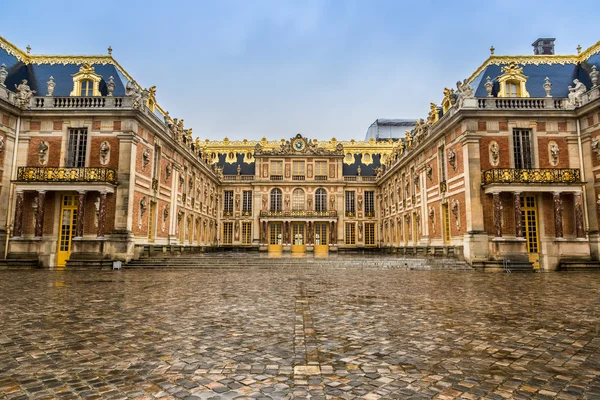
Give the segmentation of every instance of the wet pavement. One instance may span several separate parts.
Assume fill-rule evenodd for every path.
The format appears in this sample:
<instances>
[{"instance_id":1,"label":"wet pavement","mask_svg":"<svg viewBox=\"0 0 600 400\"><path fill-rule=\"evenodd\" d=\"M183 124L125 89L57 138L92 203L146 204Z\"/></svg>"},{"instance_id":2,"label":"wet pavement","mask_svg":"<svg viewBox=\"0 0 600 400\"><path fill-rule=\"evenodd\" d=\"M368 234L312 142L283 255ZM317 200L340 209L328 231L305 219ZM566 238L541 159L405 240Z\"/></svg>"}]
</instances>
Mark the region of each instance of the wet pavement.
<instances>
[{"instance_id":1,"label":"wet pavement","mask_svg":"<svg viewBox=\"0 0 600 400\"><path fill-rule=\"evenodd\" d=\"M600 399L600 274L575 273L517 274L350 269L273 269L240 270L127 270L115 272L0 271L0 398L15 399L92 398L181 399L378 399L479 398Z\"/></svg>"}]
</instances>

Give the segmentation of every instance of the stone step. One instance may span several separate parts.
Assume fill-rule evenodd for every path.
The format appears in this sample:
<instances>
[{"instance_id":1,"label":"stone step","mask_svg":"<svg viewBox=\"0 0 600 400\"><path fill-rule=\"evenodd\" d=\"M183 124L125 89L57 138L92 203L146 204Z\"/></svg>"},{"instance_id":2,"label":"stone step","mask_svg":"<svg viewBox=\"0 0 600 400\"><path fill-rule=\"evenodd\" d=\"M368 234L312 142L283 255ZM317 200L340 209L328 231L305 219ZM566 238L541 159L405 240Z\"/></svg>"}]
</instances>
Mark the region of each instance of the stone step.
<instances>
[{"instance_id":1,"label":"stone step","mask_svg":"<svg viewBox=\"0 0 600 400\"><path fill-rule=\"evenodd\" d=\"M39 261L36 259L2 259L0 262L0 269L35 269L40 268Z\"/></svg>"}]
</instances>

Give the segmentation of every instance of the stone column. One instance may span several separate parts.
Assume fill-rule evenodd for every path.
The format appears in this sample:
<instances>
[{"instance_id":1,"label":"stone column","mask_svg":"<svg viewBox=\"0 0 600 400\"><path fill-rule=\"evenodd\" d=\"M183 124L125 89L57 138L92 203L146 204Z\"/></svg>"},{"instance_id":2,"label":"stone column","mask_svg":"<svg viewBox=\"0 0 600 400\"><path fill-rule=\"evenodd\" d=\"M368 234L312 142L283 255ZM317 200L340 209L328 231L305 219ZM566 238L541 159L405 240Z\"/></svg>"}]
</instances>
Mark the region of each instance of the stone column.
<instances>
[{"instance_id":1,"label":"stone column","mask_svg":"<svg viewBox=\"0 0 600 400\"><path fill-rule=\"evenodd\" d=\"M100 194L98 215L98 219L97 238L103 238L104 236L104 231L106 215L106 207L107 193L105 192L101 192Z\"/></svg>"},{"instance_id":2,"label":"stone column","mask_svg":"<svg viewBox=\"0 0 600 400\"><path fill-rule=\"evenodd\" d=\"M492 193L493 199L493 208L494 228L495 238L502 238L502 223L501 225L502 217L502 206L500 197L500 193L494 192L496 193Z\"/></svg>"},{"instance_id":3,"label":"stone column","mask_svg":"<svg viewBox=\"0 0 600 400\"><path fill-rule=\"evenodd\" d=\"M75 237L81 238L83 235L84 222L85 214L85 201L86 191L78 191L78 200L77 217L75 231Z\"/></svg>"},{"instance_id":4,"label":"stone column","mask_svg":"<svg viewBox=\"0 0 600 400\"><path fill-rule=\"evenodd\" d=\"M582 192L578 192L574 194L575 217L575 221L576 235L577 238L585 238L584 223L582 197Z\"/></svg>"},{"instance_id":5,"label":"stone column","mask_svg":"<svg viewBox=\"0 0 600 400\"><path fill-rule=\"evenodd\" d=\"M38 201L37 206L38 210L35 228L35 237L43 237L43 229L44 215L45 191L41 190L42 191L38 191Z\"/></svg>"},{"instance_id":6,"label":"stone column","mask_svg":"<svg viewBox=\"0 0 600 400\"><path fill-rule=\"evenodd\" d=\"M559 191L553 193L554 211L555 233L555 238L560 239L564 238L563 237L562 210L562 203Z\"/></svg>"},{"instance_id":7,"label":"stone column","mask_svg":"<svg viewBox=\"0 0 600 400\"><path fill-rule=\"evenodd\" d=\"M515 233L517 238L522 238L524 237L523 233L522 218L521 201L521 197L519 192L515 192L513 195L514 199L514 206L515 228Z\"/></svg>"},{"instance_id":8,"label":"stone column","mask_svg":"<svg viewBox=\"0 0 600 400\"><path fill-rule=\"evenodd\" d=\"M16 192L16 204L15 209L14 222L13 237L21 237L22 235L23 208L24 193L21 189Z\"/></svg>"}]
</instances>

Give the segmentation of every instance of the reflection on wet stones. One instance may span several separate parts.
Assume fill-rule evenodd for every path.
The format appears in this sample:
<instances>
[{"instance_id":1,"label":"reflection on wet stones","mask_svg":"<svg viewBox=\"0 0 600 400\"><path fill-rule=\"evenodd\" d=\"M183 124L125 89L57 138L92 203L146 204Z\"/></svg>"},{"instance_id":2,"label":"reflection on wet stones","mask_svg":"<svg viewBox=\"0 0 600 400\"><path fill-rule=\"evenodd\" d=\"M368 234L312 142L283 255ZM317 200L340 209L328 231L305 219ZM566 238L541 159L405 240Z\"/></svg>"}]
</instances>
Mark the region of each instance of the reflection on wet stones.
<instances>
[{"instance_id":1,"label":"reflection on wet stones","mask_svg":"<svg viewBox=\"0 0 600 400\"><path fill-rule=\"evenodd\" d=\"M575 274L495 275L453 272L413 272L390 269L335 269L308 267L302 270L254 269L250 271L238 270L81 272L3 271L0 282L0 398L126 398L250 399L329 398L350 399L439 398L545 398L600 399L600 314L598 310L600 274Z\"/></svg>"}]
</instances>

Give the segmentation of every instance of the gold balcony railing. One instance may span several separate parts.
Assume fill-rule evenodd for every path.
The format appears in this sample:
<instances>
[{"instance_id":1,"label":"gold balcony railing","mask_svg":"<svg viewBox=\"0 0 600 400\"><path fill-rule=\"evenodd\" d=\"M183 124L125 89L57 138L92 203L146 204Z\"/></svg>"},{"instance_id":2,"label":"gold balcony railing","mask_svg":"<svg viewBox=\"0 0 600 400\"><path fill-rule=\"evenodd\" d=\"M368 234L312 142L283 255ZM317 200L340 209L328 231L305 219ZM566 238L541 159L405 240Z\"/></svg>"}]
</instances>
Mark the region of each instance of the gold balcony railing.
<instances>
[{"instance_id":1,"label":"gold balcony railing","mask_svg":"<svg viewBox=\"0 0 600 400\"><path fill-rule=\"evenodd\" d=\"M101 167L68 168L64 167L19 167L17 171L17 181L22 182L101 182L115 184L117 183L117 172L113 169Z\"/></svg>"},{"instance_id":2,"label":"gold balcony railing","mask_svg":"<svg viewBox=\"0 0 600 400\"><path fill-rule=\"evenodd\" d=\"M337 217L337 211L333 210L327 211L319 211L304 210L300 211L260 211L260 218L272 218L276 217L283 218L333 218Z\"/></svg>"},{"instance_id":3,"label":"gold balcony railing","mask_svg":"<svg viewBox=\"0 0 600 400\"><path fill-rule=\"evenodd\" d=\"M556 183L581 183L580 169L570 169L547 168L543 169L494 169L483 171L482 184L485 185L497 183L537 183L541 184Z\"/></svg>"}]
</instances>

